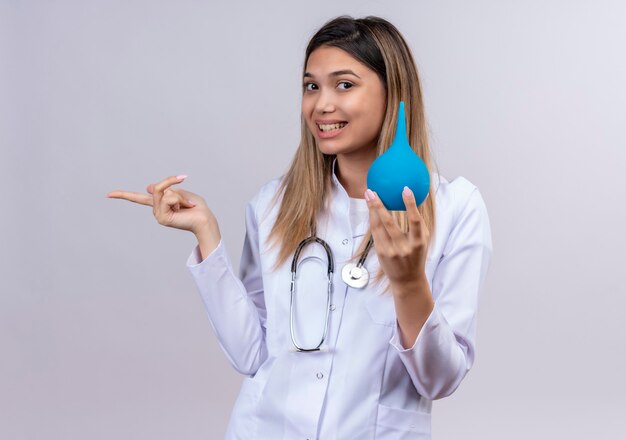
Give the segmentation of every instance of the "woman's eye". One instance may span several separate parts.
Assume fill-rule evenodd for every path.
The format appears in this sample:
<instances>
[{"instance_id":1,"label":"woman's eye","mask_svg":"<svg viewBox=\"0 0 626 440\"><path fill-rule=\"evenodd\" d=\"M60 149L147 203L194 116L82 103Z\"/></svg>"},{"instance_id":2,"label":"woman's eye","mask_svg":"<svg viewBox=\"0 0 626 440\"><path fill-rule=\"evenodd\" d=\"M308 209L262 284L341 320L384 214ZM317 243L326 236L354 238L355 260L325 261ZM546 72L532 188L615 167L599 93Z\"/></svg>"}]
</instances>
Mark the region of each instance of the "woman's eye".
<instances>
[{"instance_id":1,"label":"woman's eye","mask_svg":"<svg viewBox=\"0 0 626 440\"><path fill-rule=\"evenodd\" d=\"M317 88L316 84L312 83L306 83L304 86L305 90L309 91L314 90Z\"/></svg>"},{"instance_id":2,"label":"woman's eye","mask_svg":"<svg viewBox=\"0 0 626 440\"><path fill-rule=\"evenodd\" d=\"M344 81L343 81L339 83L339 86L343 85L346 86L342 88L345 90L350 89L353 85L354 84Z\"/></svg>"}]
</instances>

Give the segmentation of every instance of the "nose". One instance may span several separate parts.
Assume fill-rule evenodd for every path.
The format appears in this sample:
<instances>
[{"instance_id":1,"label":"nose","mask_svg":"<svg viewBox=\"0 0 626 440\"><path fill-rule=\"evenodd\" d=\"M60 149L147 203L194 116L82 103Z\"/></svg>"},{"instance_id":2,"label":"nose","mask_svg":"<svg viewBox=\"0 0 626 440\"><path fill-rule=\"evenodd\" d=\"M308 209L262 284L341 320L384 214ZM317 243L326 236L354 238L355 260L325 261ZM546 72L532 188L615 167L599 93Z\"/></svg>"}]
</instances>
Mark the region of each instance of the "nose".
<instances>
[{"instance_id":1,"label":"nose","mask_svg":"<svg viewBox=\"0 0 626 440\"><path fill-rule=\"evenodd\" d=\"M315 109L316 113L320 114L331 113L335 111L335 104L334 95L331 90L325 89L327 90L322 89L318 95L318 99L316 103Z\"/></svg>"}]
</instances>

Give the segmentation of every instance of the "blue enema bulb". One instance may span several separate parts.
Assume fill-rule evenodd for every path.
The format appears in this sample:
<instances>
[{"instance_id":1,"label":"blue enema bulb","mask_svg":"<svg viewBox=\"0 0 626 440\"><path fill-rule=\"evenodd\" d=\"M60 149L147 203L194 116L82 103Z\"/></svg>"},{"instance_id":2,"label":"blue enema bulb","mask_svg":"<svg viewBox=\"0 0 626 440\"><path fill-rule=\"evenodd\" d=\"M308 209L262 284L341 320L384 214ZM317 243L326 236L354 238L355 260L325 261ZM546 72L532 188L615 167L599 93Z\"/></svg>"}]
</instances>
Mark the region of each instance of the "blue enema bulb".
<instances>
[{"instance_id":1,"label":"blue enema bulb","mask_svg":"<svg viewBox=\"0 0 626 440\"><path fill-rule=\"evenodd\" d=\"M408 186L413 192L418 207L426 199L430 188L430 177L427 167L420 157L413 151L408 142L405 117L404 102L400 102L394 139L388 150L377 158L372 164L368 171L367 180L367 187L377 193L387 210L405 211L406 209L402 196L403 186Z\"/></svg>"}]
</instances>

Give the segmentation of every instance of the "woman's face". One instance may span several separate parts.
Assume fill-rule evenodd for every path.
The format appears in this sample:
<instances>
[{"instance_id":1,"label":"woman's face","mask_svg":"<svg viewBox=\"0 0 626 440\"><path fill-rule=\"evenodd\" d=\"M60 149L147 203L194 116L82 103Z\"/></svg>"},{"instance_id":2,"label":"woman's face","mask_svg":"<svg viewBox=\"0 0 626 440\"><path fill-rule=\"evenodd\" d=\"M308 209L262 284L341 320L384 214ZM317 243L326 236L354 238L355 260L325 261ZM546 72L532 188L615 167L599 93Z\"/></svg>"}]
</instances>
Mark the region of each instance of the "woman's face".
<instances>
[{"instance_id":1,"label":"woman's face","mask_svg":"<svg viewBox=\"0 0 626 440\"><path fill-rule=\"evenodd\" d=\"M329 155L357 153L371 154L375 150L385 114L386 96L384 85L376 73L344 51L336 47L322 46L311 53L307 62L303 82L302 112L308 127L313 134L321 152Z\"/></svg>"}]
</instances>

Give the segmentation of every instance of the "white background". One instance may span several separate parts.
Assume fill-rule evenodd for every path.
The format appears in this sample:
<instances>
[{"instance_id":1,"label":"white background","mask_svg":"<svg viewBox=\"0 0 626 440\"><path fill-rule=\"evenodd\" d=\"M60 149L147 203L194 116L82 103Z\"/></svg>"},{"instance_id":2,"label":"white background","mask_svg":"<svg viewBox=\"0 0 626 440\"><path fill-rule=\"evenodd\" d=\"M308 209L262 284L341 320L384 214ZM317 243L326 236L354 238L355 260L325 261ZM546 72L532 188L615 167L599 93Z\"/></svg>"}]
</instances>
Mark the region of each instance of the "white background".
<instances>
[{"instance_id":1,"label":"white background","mask_svg":"<svg viewBox=\"0 0 626 440\"><path fill-rule=\"evenodd\" d=\"M626 351L624 270L626 73L626 3L618 1L278 1L218 2L183 0L0 1L0 235L0 439L216 439L222 437L241 379L229 366L213 335L200 298L184 265L195 241L191 234L157 225L150 208L104 197L112 189L143 191L146 185L170 175L189 174L183 187L202 195L218 217L229 254L237 267L244 236L244 207L263 183L285 172L299 141L300 76L306 42L325 21L340 14L382 16L396 25L411 45L422 77L433 147L442 174L450 179L461 174L478 186L489 209L494 241L493 261L481 302L476 364L454 395L433 404L433 439L614 439L624 433Z\"/></svg>"}]
</instances>

